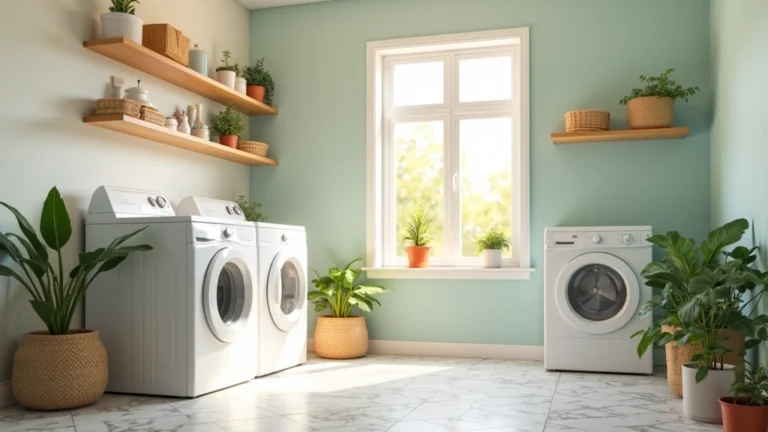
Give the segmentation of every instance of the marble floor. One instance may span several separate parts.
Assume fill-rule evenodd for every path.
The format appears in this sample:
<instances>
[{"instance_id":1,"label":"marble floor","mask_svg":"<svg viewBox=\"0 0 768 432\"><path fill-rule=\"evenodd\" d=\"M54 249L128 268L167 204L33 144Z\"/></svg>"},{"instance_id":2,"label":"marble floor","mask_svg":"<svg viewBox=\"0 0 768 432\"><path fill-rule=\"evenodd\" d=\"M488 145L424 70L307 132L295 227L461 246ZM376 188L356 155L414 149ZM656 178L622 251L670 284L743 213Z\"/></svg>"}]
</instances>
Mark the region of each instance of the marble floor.
<instances>
[{"instance_id":1,"label":"marble floor","mask_svg":"<svg viewBox=\"0 0 768 432\"><path fill-rule=\"evenodd\" d=\"M29 411L16 407L0 410L0 432L95 432L171 431L176 432L299 432L320 430L326 432L441 432L456 431L523 432L561 431L584 432L720 431L720 426L701 424L685 419L681 413L681 401L670 392L662 375L650 377L597 374L546 372L541 362L425 357L385 356L373 355L362 359L347 361L331 361L313 358L303 366L192 400L106 394L96 404L68 412L45 413Z\"/></svg>"}]
</instances>

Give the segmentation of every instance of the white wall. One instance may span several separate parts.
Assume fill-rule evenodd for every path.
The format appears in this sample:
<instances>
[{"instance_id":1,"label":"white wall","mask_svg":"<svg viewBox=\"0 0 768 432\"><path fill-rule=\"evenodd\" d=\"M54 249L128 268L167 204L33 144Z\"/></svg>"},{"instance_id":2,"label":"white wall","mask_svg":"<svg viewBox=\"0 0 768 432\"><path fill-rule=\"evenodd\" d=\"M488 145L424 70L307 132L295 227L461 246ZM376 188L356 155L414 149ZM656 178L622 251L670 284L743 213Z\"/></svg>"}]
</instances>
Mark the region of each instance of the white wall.
<instances>
[{"instance_id":1,"label":"white wall","mask_svg":"<svg viewBox=\"0 0 768 432\"><path fill-rule=\"evenodd\" d=\"M83 41L99 37L98 16L108 9L109 0L17 0L4 2L0 20L0 92L3 102L0 106L0 200L15 206L37 227L43 201L49 188L56 184L64 196L73 221L74 235L66 250L71 266L82 247L83 219L93 189L102 184L154 189L166 194L174 204L187 194L233 199L239 194L248 195L248 167L82 124L82 116L93 114L93 101L103 96L111 75L122 76L132 87L138 78L150 91L151 101L168 116L177 105L186 107L189 103L207 103L208 111L221 108L197 96L82 48ZM137 14L147 23L169 23L181 30L209 54L209 66L214 67L224 49L232 51L234 59L244 65L249 57L249 14L236 0L149 0L137 5ZM10 379L13 353L22 333L44 328L28 304L26 293L4 278L0 280L0 386ZM0 230L17 231L16 223L7 211L0 210ZM79 315L72 326L81 326Z\"/></svg>"}]
</instances>

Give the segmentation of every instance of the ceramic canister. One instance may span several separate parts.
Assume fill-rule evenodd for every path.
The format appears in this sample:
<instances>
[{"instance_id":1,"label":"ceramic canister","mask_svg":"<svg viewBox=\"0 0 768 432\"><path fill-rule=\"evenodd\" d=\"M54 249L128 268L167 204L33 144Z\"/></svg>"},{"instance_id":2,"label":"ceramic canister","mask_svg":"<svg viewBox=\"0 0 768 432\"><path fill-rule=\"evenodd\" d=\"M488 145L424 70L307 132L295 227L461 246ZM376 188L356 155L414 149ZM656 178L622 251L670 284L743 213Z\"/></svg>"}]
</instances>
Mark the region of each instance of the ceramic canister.
<instances>
[{"instance_id":1,"label":"ceramic canister","mask_svg":"<svg viewBox=\"0 0 768 432\"><path fill-rule=\"evenodd\" d=\"M195 71L205 76L208 76L208 71L207 52L197 49L197 44L194 44L195 49L191 49L189 52L189 67Z\"/></svg>"}]
</instances>

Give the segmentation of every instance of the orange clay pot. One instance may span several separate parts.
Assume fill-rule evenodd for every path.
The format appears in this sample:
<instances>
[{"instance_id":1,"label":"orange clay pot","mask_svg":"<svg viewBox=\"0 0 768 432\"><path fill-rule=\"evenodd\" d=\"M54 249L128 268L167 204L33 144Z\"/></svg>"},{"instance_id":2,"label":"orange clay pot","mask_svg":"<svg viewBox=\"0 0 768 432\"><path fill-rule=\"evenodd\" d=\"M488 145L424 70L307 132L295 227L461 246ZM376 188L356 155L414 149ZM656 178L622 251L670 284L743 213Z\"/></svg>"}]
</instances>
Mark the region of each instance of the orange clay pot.
<instances>
[{"instance_id":1,"label":"orange clay pot","mask_svg":"<svg viewBox=\"0 0 768 432\"><path fill-rule=\"evenodd\" d=\"M429 262L431 247L427 246L410 246L405 248L408 256L409 264L409 268L429 268Z\"/></svg>"}]
</instances>

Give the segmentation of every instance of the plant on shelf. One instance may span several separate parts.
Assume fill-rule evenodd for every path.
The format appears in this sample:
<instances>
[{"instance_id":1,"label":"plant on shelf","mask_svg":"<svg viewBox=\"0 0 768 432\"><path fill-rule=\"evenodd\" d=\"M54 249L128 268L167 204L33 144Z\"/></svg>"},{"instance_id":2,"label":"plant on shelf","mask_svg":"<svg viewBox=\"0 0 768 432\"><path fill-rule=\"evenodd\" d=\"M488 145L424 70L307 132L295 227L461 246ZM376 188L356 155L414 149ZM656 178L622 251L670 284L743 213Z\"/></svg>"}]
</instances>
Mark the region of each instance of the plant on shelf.
<instances>
[{"instance_id":1,"label":"plant on shelf","mask_svg":"<svg viewBox=\"0 0 768 432\"><path fill-rule=\"evenodd\" d=\"M63 250L72 236L71 221L63 199L57 188L53 186L44 202L39 227L41 241L31 224L16 208L4 202L0 204L14 215L22 235L0 232L0 251L10 258L13 266L0 265L0 275L14 279L29 293L31 307L47 327L46 331L25 334L14 358L12 385L14 395L19 403L30 408L47 410L68 409L92 403L102 395L107 385L107 361L106 352L96 332L88 330L70 330L71 321L86 291L100 274L114 269L133 253L151 250L151 246L144 244L128 246L124 244L144 229L140 229L117 238L103 248L79 254L77 265L69 271L64 270ZM54 259L49 249L57 253ZM73 377L77 377L78 383L72 383Z\"/></svg>"},{"instance_id":2,"label":"plant on shelf","mask_svg":"<svg viewBox=\"0 0 768 432\"><path fill-rule=\"evenodd\" d=\"M140 4L139 0L111 0L112 5L109 9L110 13L111 12L125 13L133 15L135 14L135 8L132 4Z\"/></svg>"},{"instance_id":3,"label":"plant on shelf","mask_svg":"<svg viewBox=\"0 0 768 432\"><path fill-rule=\"evenodd\" d=\"M736 374L743 376L743 379L736 379L731 385L730 391L731 396L720 397L720 404L722 412L724 432L765 432L768 428L768 406L765 399L768 398L768 373L764 366L755 367L748 362L734 368Z\"/></svg>"},{"instance_id":4,"label":"plant on shelf","mask_svg":"<svg viewBox=\"0 0 768 432\"><path fill-rule=\"evenodd\" d=\"M314 310L318 313L329 311L331 315L319 316L315 330L315 350L319 357L341 359L362 357L367 354L368 342L368 334L365 318L361 316L351 316L352 312L356 308L363 312L371 312L375 304L381 306L380 302L373 296L388 292L384 287L371 285L359 285L355 283L361 273L361 269L353 266L361 259L355 259L343 268L334 267L328 270L328 276L322 276L315 271L316 277L312 282L316 289L308 293L308 300L315 305Z\"/></svg>"},{"instance_id":5,"label":"plant on shelf","mask_svg":"<svg viewBox=\"0 0 768 432\"><path fill-rule=\"evenodd\" d=\"M478 252L482 254L484 268L501 268L502 254L504 250L509 250L511 241L510 237L505 234L502 230L496 227L492 227L476 240Z\"/></svg>"},{"instance_id":6,"label":"plant on shelf","mask_svg":"<svg viewBox=\"0 0 768 432\"><path fill-rule=\"evenodd\" d=\"M620 103L627 106L629 128L634 129L647 129L673 127L674 119L674 100L683 99L688 102L689 98L699 91L699 87L692 87L684 88L668 77L675 71L671 67L658 76L640 76L640 81L645 83L645 87L633 89L630 95L623 98Z\"/></svg>"},{"instance_id":7,"label":"plant on shelf","mask_svg":"<svg viewBox=\"0 0 768 432\"><path fill-rule=\"evenodd\" d=\"M134 4L140 4L139 0L111 0L112 5L107 13L102 14L100 18L102 26L102 39L113 38L127 38L140 45L142 44L143 34L143 22L140 18L135 16L135 8Z\"/></svg>"},{"instance_id":8,"label":"plant on shelf","mask_svg":"<svg viewBox=\"0 0 768 432\"><path fill-rule=\"evenodd\" d=\"M253 65L246 67L243 75L247 82L248 87L247 92L248 96L266 104L271 106L273 101L275 86L272 78L270 74L266 69L264 65L265 58L262 58Z\"/></svg>"},{"instance_id":9,"label":"plant on shelf","mask_svg":"<svg viewBox=\"0 0 768 432\"><path fill-rule=\"evenodd\" d=\"M239 136L245 132L246 128L245 122L241 114L234 110L233 106L230 105L224 110L215 115L212 124L212 129L213 133L219 136L220 143L232 148L237 148Z\"/></svg>"},{"instance_id":10,"label":"plant on shelf","mask_svg":"<svg viewBox=\"0 0 768 432\"><path fill-rule=\"evenodd\" d=\"M239 66L237 63L232 65L228 64L231 58L231 52L225 49L222 54L222 58L221 63L225 64L216 68L217 81L229 88L234 89L236 77L240 74Z\"/></svg>"},{"instance_id":11,"label":"plant on shelf","mask_svg":"<svg viewBox=\"0 0 768 432\"><path fill-rule=\"evenodd\" d=\"M242 211L246 220L253 222L267 221L267 219L259 210L261 203L255 202L248 202L243 195L239 195L236 202Z\"/></svg>"},{"instance_id":12,"label":"plant on shelf","mask_svg":"<svg viewBox=\"0 0 768 432\"><path fill-rule=\"evenodd\" d=\"M423 203L418 203L406 216L406 235L403 240L412 244L406 248L410 268L425 268L429 267L429 258L432 248L428 246L432 239L430 232L433 219L431 214Z\"/></svg>"}]
</instances>

